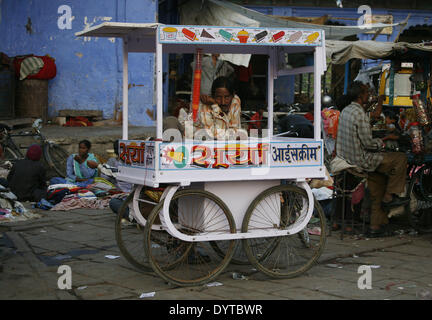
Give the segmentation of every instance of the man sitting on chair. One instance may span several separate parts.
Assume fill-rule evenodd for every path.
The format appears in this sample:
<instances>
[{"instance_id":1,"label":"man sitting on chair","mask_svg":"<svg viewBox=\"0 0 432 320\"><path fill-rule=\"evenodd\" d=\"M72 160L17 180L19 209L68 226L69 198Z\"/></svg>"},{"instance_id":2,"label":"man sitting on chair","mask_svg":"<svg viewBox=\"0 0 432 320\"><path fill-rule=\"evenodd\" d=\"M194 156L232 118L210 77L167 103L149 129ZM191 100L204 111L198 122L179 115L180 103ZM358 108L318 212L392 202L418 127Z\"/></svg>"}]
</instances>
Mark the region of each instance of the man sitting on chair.
<instances>
[{"instance_id":1,"label":"man sitting on chair","mask_svg":"<svg viewBox=\"0 0 432 320\"><path fill-rule=\"evenodd\" d=\"M388 209L406 204L408 200L397 195L404 191L406 181L407 159L405 153L395 152L388 152L384 153L379 151L384 145L383 140L387 140L388 136L382 139L373 139L369 118L366 112L369 96L368 87L360 82L355 81L349 90L348 94L352 100L351 104L344 108L340 116L337 136L336 151L337 155L351 164L356 166L369 173L368 183L371 189L372 203L372 208L369 234L372 236L381 236L386 235L386 227L388 220L386 213L381 208L388 210ZM385 179L386 183L380 185L374 182L378 176Z\"/></svg>"}]
</instances>

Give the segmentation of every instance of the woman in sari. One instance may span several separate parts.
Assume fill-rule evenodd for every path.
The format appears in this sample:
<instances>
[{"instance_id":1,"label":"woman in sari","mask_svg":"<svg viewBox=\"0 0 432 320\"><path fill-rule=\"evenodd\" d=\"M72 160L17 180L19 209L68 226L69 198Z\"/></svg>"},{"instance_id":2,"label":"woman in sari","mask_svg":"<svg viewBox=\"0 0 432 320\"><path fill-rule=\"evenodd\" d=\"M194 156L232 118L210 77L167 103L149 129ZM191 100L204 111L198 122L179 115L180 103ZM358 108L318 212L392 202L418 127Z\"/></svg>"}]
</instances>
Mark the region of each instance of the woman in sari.
<instances>
[{"instance_id":1,"label":"woman in sari","mask_svg":"<svg viewBox=\"0 0 432 320\"><path fill-rule=\"evenodd\" d=\"M51 179L50 184L60 184L64 183L77 185L81 187L85 187L94 182L94 178L97 177L98 171L98 161L94 154L89 152L91 148L91 143L87 140L83 140L79 142L79 149L78 154L72 154L68 157L67 162L67 175L66 179L56 177Z\"/></svg>"}]
</instances>

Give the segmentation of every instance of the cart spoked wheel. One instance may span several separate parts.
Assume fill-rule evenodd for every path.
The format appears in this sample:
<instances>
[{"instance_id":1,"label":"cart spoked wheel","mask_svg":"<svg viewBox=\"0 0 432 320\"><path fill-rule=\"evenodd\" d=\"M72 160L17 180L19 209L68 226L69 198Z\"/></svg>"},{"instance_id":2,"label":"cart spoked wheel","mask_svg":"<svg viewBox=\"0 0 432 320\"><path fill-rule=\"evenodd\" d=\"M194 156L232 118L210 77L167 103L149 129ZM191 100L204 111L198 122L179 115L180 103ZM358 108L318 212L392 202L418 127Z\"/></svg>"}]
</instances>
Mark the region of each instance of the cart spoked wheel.
<instances>
[{"instance_id":1,"label":"cart spoked wheel","mask_svg":"<svg viewBox=\"0 0 432 320\"><path fill-rule=\"evenodd\" d=\"M234 250L234 254L231 260L232 265L233 264L240 265L250 265L250 262L245 252L242 244L240 240L236 240L236 242ZM218 242L210 242L210 244L215 251L220 257L224 257L226 253L226 245L228 244L222 244Z\"/></svg>"},{"instance_id":2,"label":"cart spoked wheel","mask_svg":"<svg viewBox=\"0 0 432 320\"><path fill-rule=\"evenodd\" d=\"M144 194L146 188L142 186L138 186L135 190L131 192L122 205L117 215L115 227L116 241L121 252L128 262L139 269L146 271L151 271L143 245L143 236L144 226L134 219L130 212L134 207L139 208L138 213L145 224L145 220L158 203L153 201ZM133 202L137 202L137 206L132 206Z\"/></svg>"},{"instance_id":3,"label":"cart spoked wheel","mask_svg":"<svg viewBox=\"0 0 432 320\"><path fill-rule=\"evenodd\" d=\"M154 209L148 219L144 231L144 244L151 266L157 274L170 283L181 286L188 286L201 285L210 281L220 274L229 263L233 255L236 242L235 240L221 240L215 241L218 247L225 248L223 257L216 253L210 241L188 242L173 236L162 228L154 228L155 221L162 215L164 201L161 201ZM169 216L176 230L184 235L195 236L206 234L235 233L235 222L228 208L218 197L204 190L185 189L175 193L169 205ZM164 238L163 244L158 243L154 240Z\"/></svg>"},{"instance_id":4,"label":"cart spoked wheel","mask_svg":"<svg viewBox=\"0 0 432 320\"><path fill-rule=\"evenodd\" d=\"M324 250L326 239L326 222L324 212L319 204L315 199L314 204L314 213L305 228L298 233L284 236L246 239L242 240L245 251L251 263L259 270L269 276L276 278L290 278L300 275L312 267ZM251 232L277 228L283 231L296 222L301 213L308 210L308 198L305 190L293 185L282 185L267 189L259 195L251 204L246 212L242 227L242 232Z\"/></svg>"}]
</instances>

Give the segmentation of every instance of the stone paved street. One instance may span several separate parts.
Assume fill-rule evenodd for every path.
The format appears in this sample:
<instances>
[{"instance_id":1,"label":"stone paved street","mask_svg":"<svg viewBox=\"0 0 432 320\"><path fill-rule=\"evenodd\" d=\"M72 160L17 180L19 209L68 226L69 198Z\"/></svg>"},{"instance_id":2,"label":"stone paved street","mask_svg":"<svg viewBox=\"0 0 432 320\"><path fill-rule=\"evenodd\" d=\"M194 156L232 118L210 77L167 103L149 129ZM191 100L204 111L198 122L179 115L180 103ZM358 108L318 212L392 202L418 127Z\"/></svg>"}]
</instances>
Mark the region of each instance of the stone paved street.
<instances>
[{"instance_id":1,"label":"stone paved street","mask_svg":"<svg viewBox=\"0 0 432 320\"><path fill-rule=\"evenodd\" d=\"M85 299L139 299L142 293L155 292L154 297L144 298L140 300L182 300L186 299L201 300L284 300L337 299L397 300L401 299L418 300L421 293L432 292L432 235L411 236L405 235L381 239L357 239L352 236L346 236L343 241L335 232L328 238L326 248L318 264L304 274L294 279L271 279L256 271L250 266L231 265L214 281L221 282L221 286L212 287L204 286L184 288L171 286L151 272L144 273L131 266L124 258L108 259L106 255L121 256L116 243L114 229L115 216L110 210L81 210L65 212L41 212L43 218L0 225L0 299L58 299L62 300ZM59 265L69 265L72 271L72 290L58 290L57 282L61 274L57 273ZM360 275L357 268L361 265L376 266L372 269L372 289L360 290L357 285ZM231 276L234 271L247 276L247 280L236 280Z\"/></svg>"}]
</instances>

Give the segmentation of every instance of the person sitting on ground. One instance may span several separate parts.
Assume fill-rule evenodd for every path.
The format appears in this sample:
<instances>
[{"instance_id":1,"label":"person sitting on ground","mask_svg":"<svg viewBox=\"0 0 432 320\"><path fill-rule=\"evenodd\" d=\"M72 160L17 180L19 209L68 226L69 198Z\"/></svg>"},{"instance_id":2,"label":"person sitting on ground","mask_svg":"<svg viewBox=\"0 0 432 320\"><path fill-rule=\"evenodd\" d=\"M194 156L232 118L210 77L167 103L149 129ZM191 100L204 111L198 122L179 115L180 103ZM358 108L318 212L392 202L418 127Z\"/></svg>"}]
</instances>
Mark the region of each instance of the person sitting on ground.
<instances>
[{"instance_id":1,"label":"person sitting on ground","mask_svg":"<svg viewBox=\"0 0 432 320\"><path fill-rule=\"evenodd\" d=\"M91 143L87 140L83 140L78 143L79 149L78 154L73 154L68 157L67 162L67 175L66 179L61 178L57 177L51 179L50 184L62 184L66 183L78 185L80 187L85 187L94 182L94 178L98 176L98 161L94 154L89 152L91 148Z\"/></svg>"},{"instance_id":2,"label":"person sitting on ground","mask_svg":"<svg viewBox=\"0 0 432 320\"><path fill-rule=\"evenodd\" d=\"M5 162L4 157L5 159L3 148L0 144L0 167L2 170L5 166ZM8 188L8 183L6 178L4 177L6 176L2 176L1 178L0 176L0 185L6 188Z\"/></svg>"},{"instance_id":3,"label":"person sitting on ground","mask_svg":"<svg viewBox=\"0 0 432 320\"><path fill-rule=\"evenodd\" d=\"M126 193L130 193L132 191L133 185L133 184L116 179L114 176L108 176L101 172L101 177L104 178L115 185L117 189L118 189ZM113 157L109 158L106 164L108 166L111 168L118 169L119 163L119 140L115 140L113 144L114 154L115 152L116 157Z\"/></svg>"},{"instance_id":4,"label":"person sitting on ground","mask_svg":"<svg viewBox=\"0 0 432 320\"><path fill-rule=\"evenodd\" d=\"M42 150L40 146L35 143L28 148L25 159L15 162L10 171L7 177L8 185L10 189L17 197L19 201L26 201L37 202L46 197L46 191L47 187L46 182L46 171L42 163L39 161L42 155Z\"/></svg>"},{"instance_id":5,"label":"person sitting on ground","mask_svg":"<svg viewBox=\"0 0 432 320\"><path fill-rule=\"evenodd\" d=\"M352 100L351 104L344 108L340 116L337 137L336 150L336 154L350 163L357 166L365 171L369 172L369 180L375 174L384 175L386 179L386 184L380 186L382 191L382 201L381 205L385 210L406 204L408 200L397 195L404 192L406 180L407 158L405 154L400 152L375 152L370 150L380 150L384 145L382 140L377 138L373 139L370 123L370 119L366 113L366 109L368 106L369 96L368 87L360 82L355 81L348 92ZM381 236L387 234L385 226L388 224L388 218L383 210L376 210L372 209L369 236ZM372 202L380 200L381 197L375 197Z\"/></svg>"}]
</instances>

